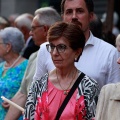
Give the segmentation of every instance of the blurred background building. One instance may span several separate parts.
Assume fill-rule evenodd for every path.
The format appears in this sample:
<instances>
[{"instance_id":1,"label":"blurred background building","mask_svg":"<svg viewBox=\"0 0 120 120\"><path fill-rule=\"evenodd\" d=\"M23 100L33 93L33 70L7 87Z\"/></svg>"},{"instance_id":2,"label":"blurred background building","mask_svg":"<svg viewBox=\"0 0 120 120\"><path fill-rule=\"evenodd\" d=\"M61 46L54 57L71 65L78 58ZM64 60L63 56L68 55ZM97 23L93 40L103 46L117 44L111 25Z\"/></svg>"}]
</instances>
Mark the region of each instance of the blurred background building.
<instances>
[{"instance_id":1,"label":"blurred background building","mask_svg":"<svg viewBox=\"0 0 120 120\"><path fill-rule=\"evenodd\" d=\"M0 0L0 15L6 17L7 19L10 15L17 14L21 14L26 12L34 14L34 11L39 8L45 6L54 6L54 7L60 14L60 6L61 0ZM102 14L106 12L107 8L107 6L110 0L93 0L95 5L95 12L98 16L99 17L101 18ZM120 9L119 11L120 0L113 0L114 2L114 9L118 14L120 17ZM120 21L119 19L118 26L120 29Z\"/></svg>"}]
</instances>

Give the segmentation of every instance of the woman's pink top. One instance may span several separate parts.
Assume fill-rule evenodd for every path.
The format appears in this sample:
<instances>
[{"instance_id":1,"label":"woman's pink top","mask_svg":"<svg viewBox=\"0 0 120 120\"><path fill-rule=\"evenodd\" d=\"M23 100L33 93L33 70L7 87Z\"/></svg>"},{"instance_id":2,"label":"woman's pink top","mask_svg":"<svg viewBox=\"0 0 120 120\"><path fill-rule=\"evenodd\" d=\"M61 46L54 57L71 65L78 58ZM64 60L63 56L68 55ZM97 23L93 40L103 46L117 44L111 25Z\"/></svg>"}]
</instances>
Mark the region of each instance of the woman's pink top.
<instances>
[{"instance_id":1,"label":"woman's pink top","mask_svg":"<svg viewBox=\"0 0 120 120\"><path fill-rule=\"evenodd\" d=\"M36 100L38 101L35 112L35 120L55 120L56 115L58 110L60 107L66 96L65 94L64 96L64 90L61 90L57 89L48 79L48 91L43 92L42 97L40 97ZM60 119L58 120L84 120L83 117L84 115L85 117L86 111L82 111L85 107L84 100L84 96L82 96L78 99L76 99L77 95L77 88L76 90L69 101L60 117Z\"/></svg>"},{"instance_id":2,"label":"woman's pink top","mask_svg":"<svg viewBox=\"0 0 120 120\"><path fill-rule=\"evenodd\" d=\"M54 120L58 110L60 107L66 96L65 94L64 96L64 91L62 90L57 89L49 80L48 85L48 102L49 114L49 118L50 120ZM77 92L75 91L73 95L68 103L65 108L63 113L62 114L60 118L60 120L69 120L67 119L71 120L74 120L75 114L74 115L75 111L76 97Z\"/></svg>"}]
</instances>

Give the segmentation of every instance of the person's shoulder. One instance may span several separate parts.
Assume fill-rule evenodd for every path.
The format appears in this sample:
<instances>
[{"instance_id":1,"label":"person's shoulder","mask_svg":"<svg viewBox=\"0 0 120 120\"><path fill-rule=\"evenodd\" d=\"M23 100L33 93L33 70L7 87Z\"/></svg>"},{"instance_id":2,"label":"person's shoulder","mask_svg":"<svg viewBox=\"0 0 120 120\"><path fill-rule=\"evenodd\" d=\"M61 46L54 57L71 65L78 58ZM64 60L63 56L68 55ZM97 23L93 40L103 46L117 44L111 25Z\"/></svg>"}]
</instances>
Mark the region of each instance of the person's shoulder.
<instances>
[{"instance_id":1,"label":"person's shoulder","mask_svg":"<svg viewBox=\"0 0 120 120\"><path fill-rule=\"evenodd\" d=\"M101 43L101 46L105 47L106 49L115 50L117 49L111 44L107 42L102 39L100 39Z\"/></svg>"},{"instance_id":2,"label":"person's shoulder","mask_svg":"<svg viewBox=\"0 0 120 120\"><path fill-rule=\"evenodd\" d=\"M87 87L95 86L93 87L99 89L100 88L97 82L97 81L90 77L85 74L84 79L83 77L82 84L83 84L87 85Z\"/></svg>"},{"instance_id":3,"label":"person's shoulder","mask_svg":"<svg viewBox=\"0 0 120 120\"><path fill-rule=\"evenodd\" d=\"M46 48L46 45L50 43L49 42L45 42L40 45L40 49L45 48Z\"/></svg>"},{"instance_id":4,"label":"person's shoulder","mask_svg":"<svg viewBox=\"0 0 120 120\"><path fill-rule=\"evenodd\" d=\"M110 52L114 53L115 52L116 54L117 50L114 46L107 42L102 39L95 37L94 36L94 41L96 41L95 45L97 46L97 49L98 47L101 51L105 52L104 51L109 54Z\"/></svg>"},{"instance_id":5,"label":"person's shoulder","mask_svg":"<svg viewBox=\"0 0 120 120\"><path fill-rule=\"evenodd\" d=\"M23 57L23 62L26 63L28 62L28 59L24 58Z\"/></svg>"},{"instance_id":6,"label":"person's shoulder","mask_svg":"<svg viewBox=\"0 0 120 120\"><path fill-rule=\"evenodd\" d=\"M38 56L39 55L43 57L45 57L47 55L48 57L49 53L47 50L46 45L49 43L47 42L46 42L42 44L41 43L40 48L38 52Z\"/></svg>"},{"instance_id":7,"label":"person's shoulder","mask_svg":"<svg viewBox=\"0 0 120 120\"><path fill-rule=\"evenodd\" d=\"M117 97L115 97L117 93L118 95L119 93L120 87L120 83L109 83L111 84L104 85L101 90L100 93L101 96L105 95L107 99L112 98L113 99Z\"/></svg>"},{"instance_id":8,"label":"person's shoulder","mask_svg":"<svg viewBox=\"0 0 120 120\"><path fill-rule=\"evenodd\" d=\"M95 96L98 96L100 92L100 88L97 82L95 82L97 81L93 79L86 75L85 75L81 82L80 83L80 87L81 85L80 89L82 87L82 89L81 90L85 92L86 93L87 92L88 93L92 93L88 95L90 95L90 97L93 93Z\"/></svg>"},{"instance_id":9,"label":"person's shoulder","mask_svg":"<svg viewBox=\"0 0 120 120\"><path fill-rule=\"evenodd\" d=\"M47 73L45 74L40 78L33 81L34 84L39 84L43 85L47 84L47 82L49 74Z\"/></svg>"},{"instance_id":10,"label":"person's shoulder","mask_svg":"<svg viewBox=\"0 0 120 120\"><path fill-rule=\"evenodd\" d=\"M21 59L24 59L20 62L19 66L21 66L25 68L25 66L26 68L28 64L28 60L24 58Z\"/></svg>"},{"instance_id":11,"label":"person's shoulder","mask_svg":"<svg viewBox=\"0 0 120 120\"><path fill-rule=\"evenodd\" d=\"M30 55L29 61L35 59L36 59L38 52L38 51L35 52Z\"/></svg>"},{"instance_id":12,"label":"person's shoulder","mask_svg":"<svg viewBox=\"0 0 120 120\"><path fill-rule=\"evenodd\" d=\"M106 91L112 91L116 89L116 88L120 88L120 83L112 83L105 85L101 88L104 89Z\"/></svg>"},{"instance_id":13,"label":"person's shoulder","mask_svg":"<svg viewBox=\"0 0 120 120\"><path fill-rule=\"evenodd\" d=\"M109 48L114 49L115 49L115 47L109 43L103 40L103 39L99 39L101 40L101 44L104 45Z\"/></svg>"},{"instance_id":14,"label":"person's shoulder","mask_svg":"<svg viewBox=\"0 0 120 120\"><path fill-rule=\"evenodd\" d=\"M86 81L92 83L93 84L97 84L97 81L87 75L86 76L85 74L84 79L86 79Z\"/></svg>"},{"instance_id":15,"label":"person's shoulder","mask_svg":"<svg viewBox=\"0 0 120 120\"><path fill-rule=\"evenodd\" d=\"M103 50L108 50L108 51L117 49L111 44L107 42L100 38L96 37L91 33L90 36L89 40L90 38L90 42L91 40L96 49L99 49L105 51Z\"/></svg>"},{"instance_id":16,"label":"person's shoulder","mask_svg":"<svg viewBox=\"0 0 120 120\"><path fill-rule=\"evenodd\" d=\"M98 38L94 36L93 39L95 39L95 41L99 41L100 44L99 45L108 47L109 48L115 49L115 47L109 43L105 41L102 39Z\"/></svg>"}]
</instances>

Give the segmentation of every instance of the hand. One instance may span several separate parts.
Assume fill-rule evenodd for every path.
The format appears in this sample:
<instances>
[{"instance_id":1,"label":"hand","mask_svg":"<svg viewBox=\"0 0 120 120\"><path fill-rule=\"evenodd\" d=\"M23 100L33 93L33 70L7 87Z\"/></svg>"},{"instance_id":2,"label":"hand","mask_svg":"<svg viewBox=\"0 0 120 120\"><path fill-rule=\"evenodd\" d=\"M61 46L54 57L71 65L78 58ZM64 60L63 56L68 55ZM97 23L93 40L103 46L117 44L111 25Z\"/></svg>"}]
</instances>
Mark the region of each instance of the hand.
<instances>
[{"instance_id":1,"label":"hand","mask_svg":"<svg viewBox=\"0 0 120 120\"><path fill-rule=\"evenodd\" d=\"M8 109L10 105L10 104L4 101L2 104L2 106L6 109Z\"/></svg>"}]
</instances>

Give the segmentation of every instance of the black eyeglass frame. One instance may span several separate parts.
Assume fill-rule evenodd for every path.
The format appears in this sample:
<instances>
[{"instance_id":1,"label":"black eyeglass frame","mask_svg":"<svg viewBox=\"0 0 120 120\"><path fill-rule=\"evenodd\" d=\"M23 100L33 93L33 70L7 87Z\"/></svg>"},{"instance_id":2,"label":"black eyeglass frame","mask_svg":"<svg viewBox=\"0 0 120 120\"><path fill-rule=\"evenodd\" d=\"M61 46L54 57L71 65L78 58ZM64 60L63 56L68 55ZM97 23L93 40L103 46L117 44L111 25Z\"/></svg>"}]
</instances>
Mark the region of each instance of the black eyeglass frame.
<instances>
[{"instance_id":1,"label":"black eyeglass frame","mask_svg":"<svg viewBox=\"0 0 120 120\"><path fill-rule=\"evenodd\" d=\"M56 48L56 49L58 53L62 53L65 52L65 51L68 47L67 46L63 44L59 44L55 46L56 45L50 44L46 44L47 51L51 53L53 52L55 48Z\"/></svg>"}]
</instances>

